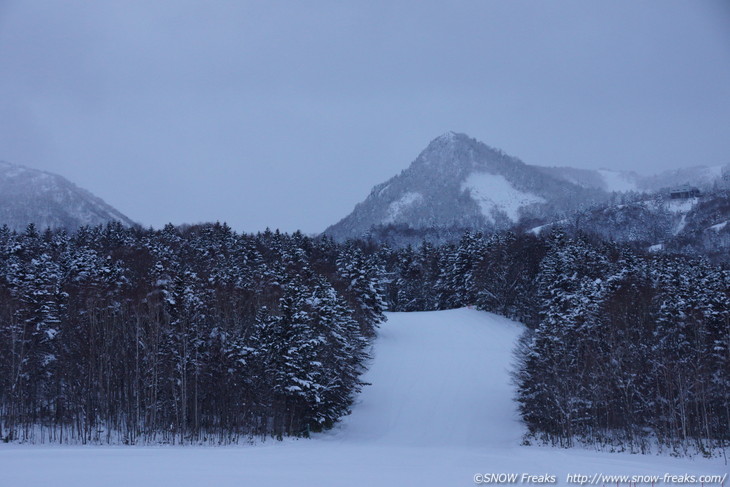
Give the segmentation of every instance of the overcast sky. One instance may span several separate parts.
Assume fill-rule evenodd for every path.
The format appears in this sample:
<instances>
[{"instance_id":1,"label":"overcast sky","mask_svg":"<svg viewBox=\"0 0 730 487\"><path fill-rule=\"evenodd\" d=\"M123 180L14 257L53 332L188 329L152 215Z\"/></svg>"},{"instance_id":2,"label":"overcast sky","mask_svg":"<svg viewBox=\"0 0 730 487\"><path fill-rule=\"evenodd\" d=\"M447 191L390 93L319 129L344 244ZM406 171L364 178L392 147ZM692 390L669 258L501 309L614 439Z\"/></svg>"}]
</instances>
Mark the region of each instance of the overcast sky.
<instances>
[{"instance_id":1,"label":"overcast sky","mask_svg":"<svg viewBox=\"0 0 730 487\"><path fill-rule=\"evenodd\" d=\"M136 221L151 226L221 220L240 231L258 231L267 227L318 233L350 212L372 187L405 169L431 139L448 130L463 132L532 164L637 170L645 173L685 166L730 164L730 2L725 0L585 1L289 1L110 1L0 0L0 159L58 173L99 196Z\"/></svg>"}]
</instances>

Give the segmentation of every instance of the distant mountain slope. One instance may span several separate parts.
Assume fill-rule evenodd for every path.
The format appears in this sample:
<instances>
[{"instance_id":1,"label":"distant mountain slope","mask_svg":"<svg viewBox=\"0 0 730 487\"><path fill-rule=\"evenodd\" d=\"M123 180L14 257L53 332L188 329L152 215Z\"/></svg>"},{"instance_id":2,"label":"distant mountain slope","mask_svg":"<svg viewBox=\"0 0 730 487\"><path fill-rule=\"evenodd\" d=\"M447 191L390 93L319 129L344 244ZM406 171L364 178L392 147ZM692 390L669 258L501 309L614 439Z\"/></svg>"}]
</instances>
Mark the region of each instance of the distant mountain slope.
<instances>
[{"instance_id":1,"label":"distant mountain slope","mask_svg":"<svg viewBox=\"0 0 730 487\"><path fill-rule=\"evenodd\" d=\"M671 199L662 194L658 194L649 199L625 204L599 206L578 212L565 219L528 230L533 233L548 231L551 227L558 226L574 232L585 232L598 235L603 239L620 242L632 243L654 252L667 251L706 256L715 262L728 262L730 258L730 190L722 189L705 193L697 198Z\"/></svg>"},{"instance_id":2,"label":"distant mountain slope","mask_svg":"<svg viewBox=\"0 0 730 487\"><path fill-rule=\"evenodd\" d=\"M598 189L602 191L613 192L639 191L639 181L642 177L633 172L626 172L603 169L597 170L581 169L569 167L551 167L533 166L538 170L553 177L571 182L585 188L592 189Z\"/></svg>"},{"instance_id":3,"label":"distant mountain slope","mask_svg":"<svg viewBox=\"0 0 730 487\"><path fill-rule=\"evenodd\" d=\"M19 231L25 229L29 223L35 224L38 229L53 228L64 228L72 230L84 225L96 225L118 220L125 225L134 225L133 221L88 191L78 187L61 176L6 162L0 161L0 224Z\"/></svg>"},{"instance_id":4,"label":"distant mountain slope","mask_svg":"<svg viewBox=\"0 0 730 487\"><path fill-rule=\"evenodd\" d=\"M598 201L606 197L602 193L553 176L465 135L449 132L433 140L409 167L393 178L374 187L366 200L358 204L351 214L324 232L338 240L363 236L374 226L403 225L413 228L477 228L487 230L507 228L524 218L539 217L573 210L586 203Z\"/></svg>"},{"instance_id":5,"label":"distant mountain slope","mask_svg":"<svg viewBox=\"0 0 730 487\"><path fill-rule=\"evenodd\" d=\"M708 191L720 186L724 186L727 182L722 177L727 175L730 170L730 165L723 166L700 166L676 169L641 178L639 184L640 188L646 191L657 191L687 184L695 186L704 191Z\"/></svg>"},{"instance_id":6,"label":"distant mountain slope","mask_svg":"<svg viewBox=\"0 0 730 487\"><path fill-rule=\"evenodd\" d=\"M730 165L724 166L698 166L666 171L653 175L643 176L631 171L618 171L606 169L592 170L567 167L549 167L533 166L544 173L589 189L597 189L609 192L627 192L631 191L653 193L684 185L690 185L705 191L712 190L724 184L723 176L730 171Z\"/></svg>"}]
</instances>

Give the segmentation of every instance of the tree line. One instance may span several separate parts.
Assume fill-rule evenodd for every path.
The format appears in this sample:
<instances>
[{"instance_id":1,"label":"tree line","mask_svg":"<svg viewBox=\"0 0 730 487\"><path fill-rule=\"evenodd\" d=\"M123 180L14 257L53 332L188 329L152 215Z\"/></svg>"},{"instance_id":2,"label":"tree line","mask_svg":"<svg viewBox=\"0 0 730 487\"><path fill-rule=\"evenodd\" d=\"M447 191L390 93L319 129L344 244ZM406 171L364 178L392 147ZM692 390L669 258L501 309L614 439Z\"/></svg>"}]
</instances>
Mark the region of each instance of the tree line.
<instances>
[{"instance_id":1,"label":"tree line","mask_svg":"<svg viewBox=\"0 0 730 487\"><path fill-rule=\"evenodd\" d=\"M353 398L363 385L360 378L376 326L384 319L380 270L354 246L337 246L330 241L268 231L254 235L239 235L220 224L182 228L169 225L161 230L130 229L112 223L106 227L82 228L71 236L62 231L38 232L32 225L22 234L0 228L0 437L6 441L101 443L232 443L254 437L304 435L329 427L348 411Z\"/></svg>"},{"instance_id":2,"label":"tree line","mask_svg":"<svg viewBox=\"0 0 730 487\"><path fill-rule=\"evenodd\" d=\"M458 243L435 247L427 243L398 250L381 249L391 278L387 290L390 309L402 311L430 310L472 306L521 321L529 327L515 353L515 380L520 413L529 430L527 442L535 439L570 447L577 441L633 451L647 451L656 444L681 454L693 450L709 454L715 447L727 447L730 436L730 271L701 259L679 254L651 254L585 234L569 235L559 229L544 237L508 233L488 235L466 232Z\"/></svg>"},{"instance_id":3,"label":"tree line","mask_svg":"<svg viewBox=\"0 0 730 487\"><path fill-rule=\"evenodd\" d=\"M37 232L33 226L21 234L0 228L0 437L7 441L165 443L207 442L228 443L256 437L301 435L328 428L348 412L368 359L368 348L385 311L422 311L471 306L522 321L528 328L516 352L515 381L520 412L532 439L568 446L580 441L645 452L653 443L682 453L691 448L706 452L730 440L730 270L680 254L650 254L593 236L555 231L548 235L465 232L457 242L396 248L371 240L337 243L329 238L270 232L239 235L221 223L149 230L111 225L82 229L70 236L62 231Z\"/></svg>"}]
</instances>

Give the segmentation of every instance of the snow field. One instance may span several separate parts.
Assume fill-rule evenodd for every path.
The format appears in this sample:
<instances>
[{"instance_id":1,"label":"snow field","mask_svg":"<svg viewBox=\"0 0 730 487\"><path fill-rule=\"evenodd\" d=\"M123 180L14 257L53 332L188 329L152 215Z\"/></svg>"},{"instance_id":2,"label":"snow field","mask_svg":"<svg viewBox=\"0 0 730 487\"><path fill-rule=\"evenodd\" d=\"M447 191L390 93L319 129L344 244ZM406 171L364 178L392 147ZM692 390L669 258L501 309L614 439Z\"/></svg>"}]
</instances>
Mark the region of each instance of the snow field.
<instances>
[{"instance_id":1,"label":"snow field","mask_svg":"<svg viewBox=\"0 0 730 487\"><path fill-rule=\"evenodd\" d=\"M518 190L503 176L481 172L474 172L462 184L462 190L468 190L475 201L479 204L482 214L494 223L494 211L503 211L512 222L518 222L521 208L534 204L546 203L543 197Z\"/></svg>"},{"instance_id":2,"label":"snow field","mask_svg":"<svg viewBox=\"0 0 730 487\"><path fill-rule=\"evenodd\" d=\"M0 485L37 487L135 486L247 486L258 487L292 485L311 487L346 486L414 486L451 487L475 485L475 474L553 475L558 485L568 485L568 474L643 475L723 475L729 470L722 459L694 459L607 453L588 450L520 446L523 428L518 419L509 372L512 348L523 326L496 315L465 309L449 311L389 314L375 344L373 363L364 380L371 383L358 398L351 414L335 429L309 440L268 441L255 446L221 447L72 447L0 445Z\"/></svg>"},{"instance_id":3,"label":"snow field","mask_svg":"<svg viewBox=\"0 0 730 487\"><path fill-rule=\"evenodd\" d=\"M378 444L443 447L481 447L519 443L522 432L512 400L513 393L508 372L513 345L522 331L522 326L504 318L466 309L439 312L421 312L390 314L389 321L381 328L374 354L374 361L362 379L372 384L365 388L359 397L352 415L344 419L337 436L350 441L366 441ZM492 418L501 419L496 425Z\"/></svg>"},{"instance_id":4,"label":"snow field","mask_svg":"<svg viewBox=\"0 0 730 487\"><path fill-rule=\"evenodd\" d=\"M605 169L600 169L596 172L602 177L606 187L606 191L611 192L620 192L637 191L639 190L636 184L636 181L631 177L630 173Z\"/></svg>"}]
</instances>

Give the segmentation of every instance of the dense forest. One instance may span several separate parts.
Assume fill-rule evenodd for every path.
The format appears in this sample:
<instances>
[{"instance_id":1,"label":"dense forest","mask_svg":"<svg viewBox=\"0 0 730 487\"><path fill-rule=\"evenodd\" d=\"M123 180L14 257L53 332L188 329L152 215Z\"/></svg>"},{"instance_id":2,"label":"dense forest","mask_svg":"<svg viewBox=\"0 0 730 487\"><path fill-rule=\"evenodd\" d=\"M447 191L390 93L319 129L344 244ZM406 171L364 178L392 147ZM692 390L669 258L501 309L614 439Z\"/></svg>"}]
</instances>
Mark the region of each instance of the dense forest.
<instances>
[{"instance_id":1,"label":"dense forest","mask_svg":"<svg viewBox=\"0 0 730 487\"><path fill-rule=\"evenodd\" d=\"M186 228L166 227L160 231L129 229L113 223L107 227L83 228L74 234L48 231L40 235L31 225L22 235L0 229L0 435L5 441L163 443L208 442L227 443L257 436L303 435L328 427L347 412L354 395L362 385L359 378L376 325L384 319L380 285L382 274L357 248L268 231L254 236L236 234L222 224Z\"/></svg>"},{"instance_id":2,"label":"dense forest","mask_svg":"<svg viewBox=\"0 0 730 487\"><path fill-rule=\"evenodd\" d=\"M520 411L529 431L527 441L544 441L569 447L577 441L633 451L649 451L654 444L682 454L693 450L708 454L717 447L726 447L730 439L730 271L681 254L642 254L623 244L608 242L586 235L570 236L558 229L548 236L501 234L486 236L466 233L458 244L435 247L428 244L385 253L387 266L396 276L387 289L391 309L403 311L473 306L521 321L529 327L516 352L515 380Z\"/></svg>"},{"instance_id":3,"label":"dense forest","mask_svg":"<svg viewBox=\"0 0 730 487\"><path fill-rule=\"evenodd\" d=\"M144 230L113 225L82 229L74 233L0 230L0 435L5 441L167 443L205 442L226 443L257 437L303 435L330 427L346 413L363 383L358 377L367 365L369 344L386 311L421 311L471 306L522 321L528 328L516 353L516 399L529 432L527 441L543 441L568 446L580 441L645 452L654 444L679 452L709 452L730 442L730 270L685 255L650 254L592 236L553 231L550 235L464 233L459 242L394 248L371 240L339 244L328 238L269 232L242 236L219 224Z\"/></svg>"}]
</instances>

